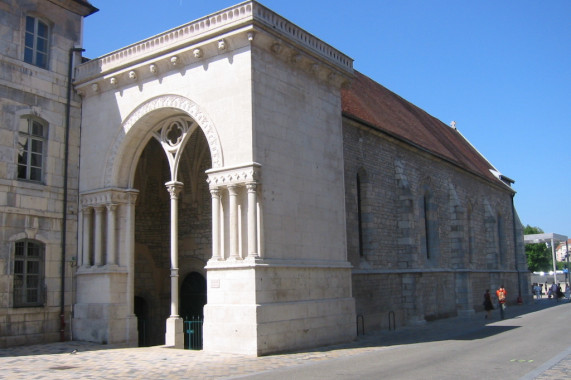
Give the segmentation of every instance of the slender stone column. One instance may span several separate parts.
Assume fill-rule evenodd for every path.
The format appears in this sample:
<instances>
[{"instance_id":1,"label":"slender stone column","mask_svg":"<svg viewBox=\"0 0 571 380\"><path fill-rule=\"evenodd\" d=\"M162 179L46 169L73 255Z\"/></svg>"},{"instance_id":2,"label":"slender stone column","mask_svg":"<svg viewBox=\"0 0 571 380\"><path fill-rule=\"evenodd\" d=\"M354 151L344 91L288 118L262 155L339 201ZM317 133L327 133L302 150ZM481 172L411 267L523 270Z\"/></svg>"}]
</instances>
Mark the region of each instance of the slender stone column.
<instances>
[{"instance_id":1,"label":"slender stone column","mask_svg":"<svg viewBox=\"0 0 571 380\"><path fill-rule=\"evenodd\" d=\"M83 267L83 244L84 246L83 238L84 218L83 207L80 206L78 210L77 221L77 253L75 257L76 262L75 263L78 269Z\"/></svg>"},{"instance_id":2,"label":"slender stone column","mask_svg":"<svg viewBox=\"0 0 571 380\"><path fill-rule=\"evenodd\" d=\"M135 277L135 254L134 250L135 244L135 203L137 195L137 190L130 190L126 199L128 201L120 207L124 213L125 218L124 225L124 239L125 261L128 267L126 296L127 298L127 313L128 317L127 340L131 345L136 345L138 337L137 330L137 319L134 313L134 299Z\"/></svg>"},{"instance_id":3,"label":"slender stone column","mask_svg":"<svg viewBox=\"0 0 571 380\"><path fill-rule=\"evenodd\" d=\"M212 201L212 260L222 260L223 258L220 251L220 190L217 188L210 189Z\"/></svg>"},{"instance_id":4,"label":"slender stone column","mask_svg":"<svg viewBox=\"0 0 571 380\"><path fill-rule=\"evenodd\" d=\"M178 280L179 276L178 271L178 196L182 188L183 184L176 181L171 181L166 183L167 188L170 194L171 220L170 232L171 248L171 314L167 321L166 327L165 342L166 346L173 346L176 348L183 348L184 344L183 322L179 315L179 297Z\"/></svg>"},{"instance_id":5,"label":"slender stone column","mask_svg":"<svg viewBox=\"0 0 571 380\"><path fill-rule=\"evenodd\" d=\"M116 242L115 219L117 204L107 204L107 229L106 262L107 265L116 265Z\"/></svg>"},{"instance_id":6,"label":"slender stone column","mask_svg":"<svg viewBox=\"0 0 571 380\"><path fill-rule=\"evenodd\" d=\"M93 209L95 209L95 217L94 240L94 265L99 266L103 265L102 248L102 215L104 208L103 206L97 206Z\"/></svg>"},{"instance_id":7,"label":"slender stone column","mask_svg":"<svg viewBox=\"0 0 571 380\"><path fill-rule=\"evenodd\" d=\"M83 233L82 266L87 267L91 266L90 251L91 251L92 217L92 212L94 210L90 207L86 207L83 211Z\"/></svg>"},{"instance_id":8,"label":"slender stone column","mask_svg":"<svg viewBox=\"0 0 571 380\"><path fill-rule=\"evenodd\" d=\"M125 237L124 244L124 248L126 256L125 259L128 269L127 303L128 307L128 314L134 314L134 288L135 256L134 252L135 242L135 204L137 196L137 192L133 191L128 194L127 203L122 207L125 207L125 222L124 231Z\"/></svg>"},{"instance_id":9,"label":"slender stone column","mask_svg":"<svg viewBox=\"0 0 571 380\"><path fill-rule=\"evenodd\" d=\"M257 185L256 183L248 183L246 184L248 196L248 257L254 258L258 258L257 239L257 233L258 229L257 222L257 193L256 189Z\"/></svg>"},{"instance_id":10,"label":"slender stone column","mask_svg":"<svg viewBox=\"0 0 571 380\"><path fill-rule=\"evenodd\" d=\"M234 185L228 186L229 196L229 209L230 239L230 259L242 259L239 255L238 242L239 242L238 235L238 204L237 199L238 191L238 187Z\"/></svg>"}]
</instances>

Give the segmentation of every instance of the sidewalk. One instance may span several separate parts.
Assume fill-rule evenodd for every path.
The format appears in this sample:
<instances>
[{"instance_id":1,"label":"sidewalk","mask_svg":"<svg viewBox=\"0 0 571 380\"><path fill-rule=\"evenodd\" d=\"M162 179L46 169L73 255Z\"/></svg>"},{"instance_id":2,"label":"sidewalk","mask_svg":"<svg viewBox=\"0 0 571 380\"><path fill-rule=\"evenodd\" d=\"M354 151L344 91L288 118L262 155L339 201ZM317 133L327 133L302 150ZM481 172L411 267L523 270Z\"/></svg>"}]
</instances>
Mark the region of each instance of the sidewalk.
<instances>
[{"instance_id":1,"label":"sidewalk","mask_svg":"<svg viewBox=\"0 0 571 380\"><path fill-rule=\"evenodd\" d=\"M233 378L264 371L268 371L309 362L320 361L342 357L348 357L366 352L390 349L391 346L454 338L456 336L478 330L487 323L499 321L497 309L492 320L484 319L484 313L479 313L467 318L456 318L434 321L418 326L405 327L392 331L384 331L359 337L356 341L346 344L292 353L259 357L239 355L206 353L202 351L176 350L161 346L141 348L130 348L81 342L68 342L0 349L0 379L176 379L187 378L200 379ZM561 354L523 379L563 379L571 378L571 349ZM545 299L529 305L515 305L508 308L506 316L510 318L558 305L555 301Z\"/></svg>"}]
</instances>

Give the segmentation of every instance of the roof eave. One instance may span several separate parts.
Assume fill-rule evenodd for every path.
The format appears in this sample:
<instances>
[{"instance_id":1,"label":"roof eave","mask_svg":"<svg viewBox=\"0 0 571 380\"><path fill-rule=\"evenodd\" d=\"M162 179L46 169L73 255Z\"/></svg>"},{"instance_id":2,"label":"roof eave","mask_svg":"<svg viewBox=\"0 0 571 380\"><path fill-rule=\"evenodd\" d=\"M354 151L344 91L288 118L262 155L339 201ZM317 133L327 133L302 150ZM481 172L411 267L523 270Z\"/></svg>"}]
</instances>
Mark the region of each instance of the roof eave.
<instances>
[{"instance_id":1,"label":"roof eave","mask_svg":"<svg viewBox=\"0 0 571 380\"><path fill-rule=\"evenodd\" d=\"M342 116L346 118L362 125L379 133L381 133L399 141L431 155L484 180L489 183L507 190L514 194L517 192L498 177L498 181L493 181L489 178L476 171L472 170L464 165L438 153L431 150L408 139L386 130L380 127L370 123L356 116L345 111L343 111Z\"/></svg>"}]
</instances>

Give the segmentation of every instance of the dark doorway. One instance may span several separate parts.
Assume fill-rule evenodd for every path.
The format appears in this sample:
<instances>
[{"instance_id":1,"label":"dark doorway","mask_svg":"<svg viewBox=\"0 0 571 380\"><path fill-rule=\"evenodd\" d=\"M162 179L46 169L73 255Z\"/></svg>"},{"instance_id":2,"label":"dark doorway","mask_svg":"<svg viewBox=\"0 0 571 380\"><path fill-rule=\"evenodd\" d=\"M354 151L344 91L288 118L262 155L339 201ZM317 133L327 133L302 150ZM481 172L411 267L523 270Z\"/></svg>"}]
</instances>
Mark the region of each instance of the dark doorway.
<instances>
[{"instance_id":1,"label":"dark doorway","mask_svg":"<svg viewBox=\"0 0 571 380\"><path fill-rule=\"evenodd\" d=\"M203 309L206 302L206 282L204 277L198 272L192 272L184 278L181 286L180 295L180 308L179 312L181 317L186 320L187 320L193 317L203 317Z\"/></svg>"},{"instance_id":2,"label":"dark doorway","mask_svg":"<svg viewBox=\"0 0 571 380\"><path fill-rule=\"evenodd\" d=\"M185 331L184 340L184 344L185 348L198 349L202 349L202 333L203 309L206 302L206 282L204 277L200 274L196 272L192 272L183 279L180 291L180 315L184 320Z\"/></svg>"},{"instance_id":3,"label":"dark doorway","mask_svg":"<svg viewBox=\"0 0 571 380\"><path fill-rule=\"evenodd\" d=\"M149 315L148 314L148 307L147 303L144 298L136 296L134 300L134 311L137 318L138 342L138 346L140 347L149 346L149 340L147 332Z\"/></svg>"}]
</instances>

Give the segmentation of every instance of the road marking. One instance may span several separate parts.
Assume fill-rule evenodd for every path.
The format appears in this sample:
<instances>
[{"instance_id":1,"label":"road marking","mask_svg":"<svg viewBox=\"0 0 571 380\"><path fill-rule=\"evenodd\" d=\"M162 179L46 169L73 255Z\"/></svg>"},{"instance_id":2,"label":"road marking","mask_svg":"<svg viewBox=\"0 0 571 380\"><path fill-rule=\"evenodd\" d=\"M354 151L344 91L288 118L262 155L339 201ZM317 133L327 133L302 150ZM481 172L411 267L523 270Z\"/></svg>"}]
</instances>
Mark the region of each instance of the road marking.
<instances>
[{"instance_id":1,"label":"road marking","mask_svg":"<svg viewBox=\"0 0 571 380\"><path fill-rule=\"evenodd\" d=\"M535 360L531 359L511 359L510 362L514 362L527 363L531 363Z\"/></svg>"}]
</instances>

